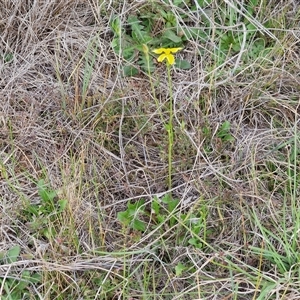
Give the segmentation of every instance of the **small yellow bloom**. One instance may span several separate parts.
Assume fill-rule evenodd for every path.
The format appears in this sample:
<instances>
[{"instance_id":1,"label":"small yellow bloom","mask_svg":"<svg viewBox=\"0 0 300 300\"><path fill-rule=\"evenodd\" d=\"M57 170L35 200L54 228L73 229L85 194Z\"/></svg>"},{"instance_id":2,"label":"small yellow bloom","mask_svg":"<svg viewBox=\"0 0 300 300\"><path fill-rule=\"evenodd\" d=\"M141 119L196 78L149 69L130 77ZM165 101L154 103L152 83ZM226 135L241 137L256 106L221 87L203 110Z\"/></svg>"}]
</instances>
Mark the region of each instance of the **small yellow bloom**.
<instances>
[{"instance_id":1,"label":"small yellow bloom","mask_svg":"<svg viewBox=\"0 0 300 300\"><path fill-rule=\"evenodd\" d=\"M167 62L171 65L173 65L175 63L175 59L173 54L171 53L175 53L184 48L179 47L177 48L160 48L152 50L154 53L159 54L161 55L157 58L158 62L162 62L165 59L167 59Z\"/></svg>"}]
</instances>

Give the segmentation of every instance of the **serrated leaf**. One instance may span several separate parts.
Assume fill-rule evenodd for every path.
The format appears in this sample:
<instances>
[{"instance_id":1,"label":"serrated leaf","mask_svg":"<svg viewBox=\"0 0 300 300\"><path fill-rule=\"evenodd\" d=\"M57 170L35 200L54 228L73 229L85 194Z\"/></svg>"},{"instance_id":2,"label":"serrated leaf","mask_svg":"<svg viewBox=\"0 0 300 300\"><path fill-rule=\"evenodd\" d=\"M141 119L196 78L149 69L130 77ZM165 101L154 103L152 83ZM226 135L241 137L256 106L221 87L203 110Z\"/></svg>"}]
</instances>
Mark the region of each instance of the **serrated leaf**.
<instances>
[{"instance_id":1,"label":"serrated leaf","mask_svg":"<svg viewBox=\"0 0 300 300\"><path fill-rule=\"evenodd\" d=\"M191 69L191 66L190 62L186 60L176 59L175 61L176 63L176 67L180 69L186 70Z\"/></svg>"},{"instance_id":2,"label":"serrated leaf","mask_svg":"<svg viewBox=\"0 0 300 300\"><path fill-rule=\"evenodd\" d=\"M141 21L135 16L129 16L128 19L128 23L131 27L132 33L132 38L137 42L142 44L143 43L147 43L147 38L149 42L149 35L144 31L144 27L145 26L141 25ZM151 41L151 36L150 39Z\"/></svg>"},{"instance_id":3,"label":"serrated leaf","mask_svg":"<svg viewBox=\"0 0 300 300\"><path fill-rule=\"evenodd\" d=\"M148 35L145 31L138 31L140 32L133 31L132 33L132 37L137 43L142 44L146 44L152 40L152 37Z\"/></svg>"},{"instance_id":4,"label":"serrated leaf","mask_svg":"<svg viewBox=\"0 0 300 300\"><path fill-rule=\"evenodd\" d=\"M130 61L134 58L135 54L134 51L134 47L126 47L122 49L122 55L125 60Z\"/></svg>"},{"instance_id":5,"label":"serrated leaf","mask_svg":"<svg viewBox=\"0 0 300 300\"><path fill-rule=\"evenodd\" d=\"M128 211L122 211L124 212L120 212L117 214L117 218L124 226L128 226L130 223L132 219L133 218L129 215Z\"/></svg>"},{"instance_id":6,"label":"serrated leaf","mask_svg":"<svg viewBox=\"0 0 300 300\"><path fill-rule=\"evenodd\" d=\"M124 66L122 70L123 72L123 76L127 77L132 76L134 76L138 74L139 72L140 71L136 68L132 66Z\"/></svg>"},{"instance_id":7,"label":"serrated leaf","mask_svg":"<svg viewBox=\"0 0 300 300\"><path fill-rule=\"evenodd\" d=\"M151 202L151 206L152 212L156 214L157 216L159 213L160 209L160 205L157 199L153 199L152 204Z\"/></svg>"},{"instance_id":8,"label":"serrated leaf","mask_svg":"<svg viewBox=\"0 0 300 300\"><path fill-rule=\"evenodd\" d=\"M223 131L229 132L227 131L229 131L231 126L229 121L225 121L225 123L224 121L220 128L220 132Z\"/></svg>"},{"instance_id":9,"label":"serrated leaf","mask_svg":"<svg viewBox=\"0 0 300 300\"><path fill-rule=\"evenodd\" d=\"M162 215L158 215L157 218L159 224L161 224L165 221L165 217Z\"/></svg>"},{"instance_id":10,"label":"serrated leaf","mask_svg":"<svg viewBox=\"0 0 300 300\"><path fill-rule=\"evenodd\" d=\"M146 228L146 224L142 221L138 219L134 219L132 223L132 228L139 231L145 231Z\"/></svg>"},{"instance_id":11,"label":"serrated leaf","mask_svg":"<svg viewBox=\"0 0 300 300\"><path fill-rule=\"evenodd\" d=\"M176 276L181 276L182 273L186 268L182 263L178 263L175 268L175 272Z\"/></svg>"},{"instance_id":12,"label":"serrated leaf","mask_svg":"<svg viewBox=\"0 0 300 300\"><path fill-rule=\"evenodd\" d=\"M166 194L161 200L163 203L168 204L172 199L173 198L169 195L171 194Z\"/></svg>"},{"instance_id":13,"label":"serrated leaf","mask_svg":"<svg viewBox=\"0 0 300 300\"><path fill-rule=\"evenodd\" d=\"M166 204L167 204L167 208L169 212L171 212L175 209L179 202L179 199L173 199L171 195L168 194L166 195L162 198L162 202Z\"/></svg>"},{"instance_id":14,"label":"serrated leaf","mask_svg":"<svg viewBox=\"0 0 300 300\"><path fill-rule=\"evenodd\" d=\"M170 212L174 211L174 210L177 206L179 202L179 199L175 199L171 201L168 203L168 211Z\"/></svg>"},{"instance_id":15,"label":"serrated leaf","mask_svg":"<svg viewBox=\"0 0 300 300\"><path fill-rule=\"evenodd\" d=\"M165 38L169 39L170 40L175 43L179 43L183 40L181 40L181 37L180 37L171 30L167 30L164 32L162 37Z\"/></svg>"},{"instance_id":16,"label":"serrated leaf","mask_svg":"<svg viewBox=\"0 0 300 300\"><path fill-rule=\"evenodd\" d=\"M136 212L139 208L143 206L145 202L146 201L142 199L138 201L133 203L128 202L128 205L127 206L129 210Z\"/></svg>"},{"instance_id":17,"label":"serrated leaf","mask_svg":"<svg viewBox=\"0 0 300 300\"><path fill-rule=\"evenodd\" d=\"M147 60L145 56L143 56L138 62L139 65L141 66L142 70L148 73L148 72L152 73L155 69L155 68L154 64L152 60Z\"/></svg>"},{"instance_id":18,"label":"serrated leaf","mask_svg":"<svg viewBox=\"0 0 300 300\"><path fill-rule=\"evenodd\" d=\"M202 245L199 241L199 240L195 238L192 238L188 240L188 243L196 248L201 248L202 246Z\"/></svg>"}]
</instances>

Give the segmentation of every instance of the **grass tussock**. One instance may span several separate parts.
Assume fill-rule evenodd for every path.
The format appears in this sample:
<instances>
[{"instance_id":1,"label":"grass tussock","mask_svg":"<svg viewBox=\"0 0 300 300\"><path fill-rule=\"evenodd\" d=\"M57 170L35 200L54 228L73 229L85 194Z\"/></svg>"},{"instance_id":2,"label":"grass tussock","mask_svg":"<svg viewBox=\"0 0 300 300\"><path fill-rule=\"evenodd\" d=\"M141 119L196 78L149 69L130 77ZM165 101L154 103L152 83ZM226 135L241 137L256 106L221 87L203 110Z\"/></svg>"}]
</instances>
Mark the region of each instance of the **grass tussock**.
<instances>
[{"instance_id":1,"label":"grass tussock","mask_svg":"<svg viewBox=\"0 0 300 300\"><path fill-rule=\"evenodd\" d=\"M75 0L23 1L3 1L0 8L0 237L0 299L299 299L299 241L300 218L298 201L300 196L299 55L299 5L297 1L200 1L117 1ZM176 64L171 66L158 62L152 49L162 47L183 47L176 55Z\"/></svg>"}]
</instances>

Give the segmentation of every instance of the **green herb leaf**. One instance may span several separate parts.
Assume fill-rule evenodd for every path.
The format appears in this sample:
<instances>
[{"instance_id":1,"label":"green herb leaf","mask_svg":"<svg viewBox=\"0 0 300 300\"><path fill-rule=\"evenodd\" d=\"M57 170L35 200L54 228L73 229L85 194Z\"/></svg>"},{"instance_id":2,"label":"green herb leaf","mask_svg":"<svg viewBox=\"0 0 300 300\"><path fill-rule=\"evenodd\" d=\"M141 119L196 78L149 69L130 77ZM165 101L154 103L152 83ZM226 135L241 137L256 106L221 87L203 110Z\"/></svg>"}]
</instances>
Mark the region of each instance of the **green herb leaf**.
<instances>
[{"instance_id":1,"label":"green herb leaf","mask_svg":"<svg viewBox=\"0 0 300 300\"><path fill-rule=\"evenodd\" d=\"M171 30L166 30L163 35L163 36L161 37L166 38L170 40L175 43L179 43L183 40L180 39L182 38L178 36Z\"/></svg>"},{"instance_id":2,"label":"green herb leaf","mask_svg":"<svg viewBox=\"0 0 300 300\"><path fill-rule=\"evenodd\" d=\"M177 59L175 60L176 62L176 67L180 69L186 70L191 69L191 66L190 62L186 60Z\"/></svg>"},{"instance_id":3,"label":"green herb leaf","mask_svg":"<svg viewBox=\"0 0 300 300\"><path fill-rule=\"evenodd\" d=\"M181 276L182 273L186 268L182 263L178 263L175 268L175 272L176 276Z\"/></svg>"},{"instance_id":4,"label":"green herb leaf","mask_svg":"<svg viewBox=\"0 0 300 300\"><path fill-rule=\"evenodd\" d=\"M138 69L132 66L124 66L122 72L123 70L123 76L127 77L131 76L134 76L138 74L139 73Z\"/></svg>"},{"instance_id":5,"label":"green herb leaf","mask_svg":"<svg viewBox=\"0 0 300 300\"><path fill-rule=\"evenodd\" d=\"M126 211L119 212L117 215L117 219L125 226L127 226L131 223L132 217L132 215L131 217L129 213L126 209Z\"/></svg>"},{"instance_id":6,"label":"green herb leaf","mask_svg":"<svg viewBox=\"0 0 300 300\"><path fill-rule=\"evenodd\" d=\"M146 224L142 221L138 219L134 219L132 224L132 228L139 231L145 231L146 227Z\"/></svg>"},{"instance_id":7,"label":"green herb leaf","mask_svg":"<svg viewBox=\"0 0 300 300\"><path fill-rule=\"evenodd\" d=\"M19 245L15 245L17 246L14 246L7 251L6 256L7 263L11 263L16 262L19 255L20 255L21 247Z\"/></svg>"}]
</instances>

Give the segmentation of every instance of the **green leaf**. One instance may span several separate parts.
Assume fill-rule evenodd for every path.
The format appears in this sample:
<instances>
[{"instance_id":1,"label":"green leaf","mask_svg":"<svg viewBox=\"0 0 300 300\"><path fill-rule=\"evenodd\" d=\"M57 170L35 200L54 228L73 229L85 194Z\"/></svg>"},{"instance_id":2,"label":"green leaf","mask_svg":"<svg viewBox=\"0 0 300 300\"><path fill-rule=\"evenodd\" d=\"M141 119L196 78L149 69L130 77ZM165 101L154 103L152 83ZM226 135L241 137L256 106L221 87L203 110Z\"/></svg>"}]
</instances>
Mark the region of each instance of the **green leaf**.
<instances>
[{"instance_id":1,"label":"green leaf","mask_svg":"<svg viewBox=\"0 0 300 300\"><path fill-rule=\"evenodd\" d=\"M183 39L194 39L207 40L207 33L204 31L200 29L196 28L183 28L184 35Z\"/></svg>"},{"instance_id":2,"label":"green leaf","mask_svg":"<svg viewBox=\"0 0 300 300\"><path fill-rule=\"evenodd\" d=\"M202 246L202 245L197 238L192 238L188 240L188 243L196 248L201 248Z\"/></svg>"},{"instance_id":3,"label":"green leaf","mask_svg":"<svg viewBox=\"0 0 300 300\"><path fill-rule=\"evenodd\" d=\"M229 121L225 121L221 126L218 131L217 136L219 138L223 141L234 141L234 137L230 134L230 129L231 125Z\"/></svg>"},{"instance_id":4,"label":"green leaf","mask_svg":"<svg viewBox=\"0 0 300 300\"><path fill-rule=\"evenodd\" d=\"M122 69L123 72L123 76L127 77L132 76L134 76L138 74L139 72L140 71L136 68L132 66L127 66L129 65L125 66Z\"/></svg>"},{"instance_id":5,"label":"green leaf","mask_svg":"<svg viewBox=\"0 0 300 300\"><path fill-rule=\"evenodd\" d=\"M116 36L120 37L121 35L122 30L121 23L121 19L118 17L114 17L111 22L110 25L111 28Z\"/></svg>"},{"instance_id":6,"label":"green leaf","mask_svg":"<svg viewBox=\"0 0 300 300\"><path fill-rule=\"evenodd\" d=\"M178 263L175 268L175 272L176 276L181 276L182 273L186 268L182 263Z\"/></svg>"},{"instance_id":7,"label":"green leaf","mask_svg":"<svg viewBox=\"0 0 300 300\"><path fill-rule=\"evenodd\" d=\"M58 201L59 207L58 213L59 211L59 213L65 210L65 209L67 205L68 201L64 199L62 199Z\"/></svg>"},{"instance_id":8,"label":"green leaf","mask_svg":"<svg viewBox=\"0 0 300 300\"><path fill-rule=\"evenodd\" d=\"M183 0L174 0L174 4L173 2L174 5L179 7L183 2Z\"/></svg>"},{"instance_id":9,"label":"green leaf","mask_svg":"<svg viewBox=\"0 0 300 300\"><path fill-rule=\"evenodd\" d=\"M145 201L143 199L141 200L140 200L136 202L131 204L132 203L128 202L127 206L130 213L130 214L135 215L139 209L143 206Z\"/></svg>"},{"instance_id":10,"label":"green leaf","mask_svg":"<svg viewBox=\"0 0 300 300\"><path fill-rule=\"evenodd\" d=\"M157 198L154 198L151 204L152 211L157 215L159 214L160 209L160 205Z\"/></svg>"},{"instance_id":11,"label":"green leaf","mask_svg":"<svg viewBox=\"0 0 300 300\"><path fill-rule=\"evenodd\" d=\"M161 224L165 221L165 217L162 215L158 215L157 218L159 224Z\"/></svg>"},{"instance_id":12,"label":"green leaf","mask_svg":"<svg viewBox=\"0 0 300 300\"><path fill-rule=\"evenodd\" d=\"M16 262L19 255L20 255L21 247L19 245L15 245L17 246L14 246L7 251L6 255L6 259L7 263L11 263Z\"/></svg>"},{"instance_id":13,"label":"green leaf","mask_svg":"<svg viewBox=\"0 0 300 300\"><path fill-rule=\"evenodd\" d=\"M131 223L132 219L132 215L131 217L129 213L126 209L126 211L119 212L117 215L117 219L125 226L127 226Z\"/></svg>"},{"instance_id":14,"label":"green leaf","mask_svg":"<svg viewBox=\"0 0 300 300\"><path fill-rule=\"evenodd\" d=\"M129 61L133 60L134 56L135 56L134 47L126 47L128 48L124 48L122 51L122 55L125 60Z\"/></svg>"},{"instance_id":15,"label":"green leaf","mask_svg":"<svg viewBox=\"0 0 300 300\"><path fill-rule=\"evenodd\" d=\"M22 278L15 287L15 290L22 291L30 284L30 272L28 270L24 270L22 273Z\"/></svg>"},{"instance_id":16,"label":"green leaf","mask_svg":"<svg viewBox=\"0 0 300 300\"><path fill-rule=\"evenodd\" d=\"M193 233L197 235L200 233L201 228L203 228L203 224L200 224L196 225L192 225L192 229L191 227Z\"/></svg>"},{"instance_id":17,"label":"green leaf","mask_svg":"<svg viewBox=\"0 0 300 300\"><path fill-rule=\"evenodd\" d=\"M175 43L179 43L183 40L181 40L181 37L180 37L171 30L167 30L164 32L162 37L165 38L169 39L170 40Z\"/></svg>"},{"instance_id":18,"label":"green leaf","mask_svg":"<svg viewBox=\"0 0 300 300\"><path fill-rule=\"evenodd\" d=\"M53 201L57 194L54 190L49 190L47 189L43 179L41 179L40 181L39 179L37 186L38 184L38 193L42 200L47 203L53 204Z\"/></svg>"},{"instance_id":19,"label":"green leaf","mask_svg":"<svg viewBox=\"0 0 300 300\"><path fill-rule=\"evenodd\" d=\"M186 70L191 69L191 66L190 62L186 60L176 59L175 61L176 63L176 67L180 69Z\"/></svg>"},{"instance_id":20,"label":"green leaf","mask_svg":"<svg viewBox=\"0 0 300 300\"><path fill-rule=\"evenodd\" d=\"M257 298L257 300L261 300L268 299L268 295L273 289L274 291L274 287L275 289L278 283L276 282L274 282L266 281L261 288L261 290Z\"/></svg>"},{"instance_id":21,"label":"green leaf","mask_svg":"<svg viewBox=\"0 0 300 300\"><path fill-rule=\"evenodd\" d=\"M37 283L41 282L42 278L41 274L37 273L36 273L32 275L30 279L31 283Z\"/></svg>"},{"instance_id":22,"label":"green leaf","mask_svg":"<svg viewBox=\"0 0 300 300\"><path fill-rule=\"evenodd\" d=\"M119 38L114 38L111 43L111 47L115 50L114 51L118 53L120 49L119 40L120 42Z\"/></svg>"},{"instance_id":23,"label":"green leaf","mask_svg":"<svg viewBox=\"0 0 300 300\"><path fill-rule=\"evenodd\" d=\"M134 219L132 223L132 228L139 231L145 231L146 228L146 224L142 221L138 219Z\"/></svg>"},{"instance_id":24,"label":"green leaf","mask_svg":"<svg viewBox=\"0 0 300 300\"><path fill-rule=\"evenodd\" d=\"M37 216L39 215L39 207L37 205L33 205L29 204L28 205L24 211L26 213L28 213L32 215Z\"/></svg>"},{"instance_id":25,"label":"green leaf","mask_svg":"<svg viewBox=\"0 0 300 300\"><path fill-rule=\"evenodd\" d=\"M144 222L140 221L137 217L137 216L140 210L144 213L144 208L141 207L143 206L145 201L143 199L133 203L128 202L127 207L128 207L126 211L120 212L117 215L117 219L125 226L129 226L135 230L144 231L146 226Z\"/></svg>"},{"instance_id":26,"label":"green leaf","mask_svg":"<svg viewBox=\"0 0 300 300\"><path fill-rule=\"evenodd\" d=\"M231 126L229 121L225 121L221 126L219 130L219 132L225 132L227 133L230 129Z\"/></svg>"},{"instance_id":27,"label":"green leaf","mask_svg":"<svg viewBox=\"0 0 300 300\"><path fill-rule=\"evenodd\" d=\"M132 31L132 37L136 42L141 44L149 42L151 39L151 38L147 32L143 31L144 27L145 26L141 25L141 21L135 16L129 16L128 19L128 23L131 27Z\"/></svg>"},{"instance_id":28,"label":"green leaf","mask_svg":"<svg viewBox=\"0 0 300 300\"><path fill-rule=\"evenodd\" d=\"M14 56L13 57L13 53L9 53L5 55L4 56L4 62L7 63L12 61Z\"/></svg>"},{"instance_id":29,"label":"green leaf","mask_svg":"<svg viewBox=\"0 0 300 300\"><path fill-rule=\"evenodd\" d=\"M138 62L139 65L141 66L142 70L148 73L150 72L151 73L155 70L155 66L154 65L153 60L149 59L148 61L147 58L144 56L142 56L140 60Z\"/></svg>"},{"instance_id":30,"label":"green leaf","mask_svg":"<svg viewBox=\"0 0 300 300\"><path fill-rule=\"evenodd\" d=\"M5 251L0 251L0 264L2 260L3 261L5 257L6 253Z\"/></svg>"},{"instance_id":31,"label":"green leaf","mask_svg":"<svg viewBox=\"0 0 300 300\"><path fill-rule=\"evenodd\" d=\"M162 202L166 204L167 204L168 210L168 212L172 213L171 212L175 209L179 202L179 199L173 199L171 195L168 194L166 195L162 198Z\"/></svg>"}]
</instances>

